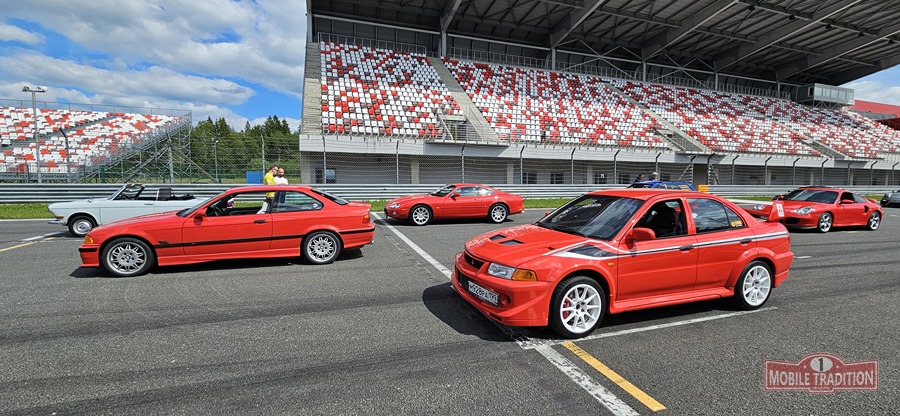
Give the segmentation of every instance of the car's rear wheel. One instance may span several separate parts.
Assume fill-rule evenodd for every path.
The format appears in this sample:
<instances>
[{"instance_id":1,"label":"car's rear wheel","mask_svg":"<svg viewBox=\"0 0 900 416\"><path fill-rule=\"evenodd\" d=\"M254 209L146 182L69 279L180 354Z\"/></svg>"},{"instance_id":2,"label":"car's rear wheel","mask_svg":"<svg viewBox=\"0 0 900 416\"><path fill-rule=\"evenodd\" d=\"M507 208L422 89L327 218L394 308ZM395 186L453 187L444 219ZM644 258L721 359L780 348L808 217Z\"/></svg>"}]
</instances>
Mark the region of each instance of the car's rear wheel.
<instances>
[{"instance_id":1,"label":"car's rear wheel","mask_svg":"<svg viewBox=\"0 0 900 416\"><path fill-rule=\"evenodd\" d=\"M431 209L427 206L423 205L415 205L411 210L409 214L409 221L414 225L422 226L427 225L431 221L432 217L432 213Z\"/></svg>"},{"instance_id":2,"label":"car's rear wheel","mask_svg":"<svg viewBox=\"0 0 900 416\"><path fill-rule=\"evenodd\" d=\"M121 277L127 277L139 275L146 273L155 263L155 254L151 248L144 242L138 239L127 237L116 239L106 245L102 252L101 263L106 270L115 275Z\"/></svg>"},{"instance_id":3,"label":"car's rear wheel","mask_svg":"<svg viewBox=\"0 0 900 416\"><path fill-rule=\"evenodd\" d=\"M881 220L881 215L879 211L874 211L869 217L867 223L867 229L873 231L877 230L880 226Z\"/></svg>"},{"instance_id":4,"label":"car's rear wheel","mask_svg":"<svg viewBox=\"0 0 900 416\"><path fill-rule=\"evenodd\" d=\"M769 266L764 261L755 260L747 265L743 271L735 286L735 293L733 300L736 306L745 310L752 310L757 309L763 305L768 299L773 286L772 272Z\"/></svg>"},{"instance_id":5,"label":"car's rear wheel","mask_svg":"<svg viewBox=\"0 0 900 416\"><path fill-rule=\"evenodd\" d=\"M96 225L95 221L91 217L84 215L80 215L70 219L68 227L71 234L77 237L83 237L89 233Z\"/></svg>"},{"instance_id":6,"label":"car's rear wheel","mask_svg":"<svg viewBox=\"0 0 900 416\"><path fill-rule=\"evenodd\" d=\"M508 208L503 204L494 204L489 210L489 219L494 223L501 223L505 221L508 217Z\"/></svg>"},{"instance_id":7,"label":"car's rear wheel","mask_svg":"<svg viewBox=\"0 0 900 416\"><path fill-rule=\"evenodd\" d=\"M817 230L822 233L826 233L830 231L833 225L833 217L831 213L826 212L821 215L817 224Z\"/></svg>"},{"instance_id":8,"label":"car's rear wheel","mask_svg":"<svg viewBox=\"0 0 900 416\"><path fill-rule=\"evenodd\" d=\"M333 262L338 256L341 250L341 240L334 234L327 231L318 231L312 233L305 238L303 242L303 255L309 261L315 264L325 264Z\"/></svg>"},{"instance_id":9,"label":"car's rear wheel","mask_svg":"<svg viewBox=\"0 0 900 416\"><path fill-rule=\"evenodd\" d=\"M552 298L549 323L551 328L556 332L566 338L576 338L588 335L597 327L604 317L606 307L605 303L607 299L603 289L594 279L586 276L573 276L562 281L554 290Z\"/></svg>"}]
</instances>

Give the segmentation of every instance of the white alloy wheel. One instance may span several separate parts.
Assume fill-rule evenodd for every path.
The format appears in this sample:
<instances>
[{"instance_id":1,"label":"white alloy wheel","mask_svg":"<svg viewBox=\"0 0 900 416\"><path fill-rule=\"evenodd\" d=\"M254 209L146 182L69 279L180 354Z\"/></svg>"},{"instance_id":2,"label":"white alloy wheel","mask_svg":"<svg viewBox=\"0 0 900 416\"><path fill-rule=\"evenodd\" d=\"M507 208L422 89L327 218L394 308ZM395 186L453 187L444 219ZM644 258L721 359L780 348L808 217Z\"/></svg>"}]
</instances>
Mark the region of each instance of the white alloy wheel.
<instances>
[{"instance_id":1,"label":"white alloy wheel","mask_svg":"<svg viewBox=\"0 0 900 416\"><path fill-rule=\"evenodd\" d=\"M832 214L826 212L822 214L818 222L817 227L818 231L822 233L827 233L832 228L833 222L833 218Z\"/></svg>"},{"instance_id":2,"label":"white alloy wheel","mask_svg":"<svg viewBox=\"0 0 900 416\"><path fill-rule=\"evenodd\" d=\"M508 215L508 210L505 205L501 204L496 204L491 207L490 212L490 218L492 222L497 223L502 223L507 219Z\"/></svg>"},{"instance_id":3,"label":"white alloy wheel","mask_svg":"<svg viewBox=\"0 0 900 416\"><path fill-rule=\"evenodd\" d=\"M139 240L131 238L120 238L112 242L104 249L102 258L103 266L110 272L115 275L122 277L126 277L133 276L145 273L154 263L155 255L147 244Z\"/></svg>"},{"instance_id":4,"label":"white alloy wheel","mask_svg":"<svg viewBox=\"0 0 900 416\"><path fill-rule=\"evenodd\" d=\"M565 330L574 334L584 334L593 330L602 318L603 314L603 295L593 286L585 283L581 283L568 288L564 293L560 304L557 313L561 323Z\"/></svg>"},{"instance_id":5,"label":"white alloy wheel","mask_svg":"<svg viewBox=\"0 0 900 416\"><path fill-rule=\"evenodd\" d=\"M878 229L880 225L881 221L881 215L878 211L874 211L869 217L867 225L868 229L873 231Z\"/></svg>"},{"instance_id":6,"label":"white alloy wheel","mask_svg":"<svg viewBox=\"0 0 900 416\"><path fill-rule=\"evenodd\" d=\"M755 308L761 306L768 299L772 286L772 281L771 274L768 268L761 264L756 264L744 273L745 275L741 289L744 300L748 305Z\"/></svg>"},{"instance_id":7,"label":"white alloy wheel","mask_svg":"<svg viewBox=\"0 0 900 416\"><path fill-rule=\"evenodd\" d=\"M412 210L409 215L410 220L414 225L418 225L420 226L428 224L430 222L432 213L430 209L426 206L422 205L416 205Z\"/></svg>"},{"instance_id":8,"label":"white alloy wheel","mask_svg":"<svg viewBox=\"0 0 900 416\"><path fill-rule=\"evenodd\" d=\"M341 243L335 235L329 232L320 231L312 234L305 239L303 252L304 256L311 262L317 264L323 264L332 262L338 255L340 251L340 247Z\"/></svg>"}]
</instances>

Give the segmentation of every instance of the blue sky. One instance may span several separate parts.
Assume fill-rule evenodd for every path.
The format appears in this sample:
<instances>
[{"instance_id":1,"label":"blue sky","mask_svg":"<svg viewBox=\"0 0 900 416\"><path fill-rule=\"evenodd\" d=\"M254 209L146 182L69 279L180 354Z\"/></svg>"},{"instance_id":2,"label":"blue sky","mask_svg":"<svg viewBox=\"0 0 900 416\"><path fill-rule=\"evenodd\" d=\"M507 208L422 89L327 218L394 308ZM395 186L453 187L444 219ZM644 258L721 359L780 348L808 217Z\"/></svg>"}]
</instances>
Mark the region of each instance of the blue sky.
<instances>
[{"instance_id":1,"label":"blue sky","mask_svg":"<svg viewBox=\"0 0 900 416\"><path fill-rule=\"evenodd\" d=\"M23 84L46 85L50 90L40 96L40 100L191 110L195 121L223 117L236 129L242 129L247 121L255 125L271 115L286 119L295 130L301 117L301 96L306 36L306 2L301 0L197 0L127 0L30 0L6 2L0 10L0 99L30 100L30 94L21 92ZM900 105L900 68L896 67L846 85L857 90L856 98Z\"/></svg>"}]
</instances>

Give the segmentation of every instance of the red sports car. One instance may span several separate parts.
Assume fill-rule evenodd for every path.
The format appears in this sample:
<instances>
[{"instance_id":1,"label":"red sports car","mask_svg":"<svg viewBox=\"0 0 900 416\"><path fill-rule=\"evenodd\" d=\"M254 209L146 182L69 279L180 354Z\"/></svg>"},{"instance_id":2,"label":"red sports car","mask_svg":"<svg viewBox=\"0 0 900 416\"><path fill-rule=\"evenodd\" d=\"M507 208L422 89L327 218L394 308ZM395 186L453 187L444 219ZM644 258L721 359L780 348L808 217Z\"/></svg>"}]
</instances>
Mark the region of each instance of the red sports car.
<instances>
[{"instance_id":1,"label":"red sports car","mask_svg":"<svg viewBox=\"0 0 900 416\"><path fill-rule=\"evenodd\" d=\"M384 213L389 217L408 221L414 225L426 225L434 219L484 217L495 223L501 223L506 220L509 215L520 213L524 210L523 198L519 195L507 193L495 188L483 185L464 183L449 184L428 194L413 195L396 198L385 205Z\"/></svg>"},{"instance_id":2,"label":"red sports car","mask_svg":"<svg viewBox=\"0 0 900 416\"><path fill-rule=\"evenodd\" d=\"M761 307L768 299L772 289L786 280L793 258L788 231L774 217L766 222L759 221L732 203L718 196L690 191L624 189L591 192L571 201L534 223L490 232L467 241L464 251L456 256L451 285L463 298L490 318L509 326L549 326L564 337L574 338L587 335L598 326L605 314L720 298L731 297L738 307L749 310Z\"/></svg>"},{"instance_id":3,"label":"red sports car","mask_svg":"<svg viewBox=\"0 0 900 416\"><path fill-rule=\"evenodd\" d=\"M165 266L237 258L259 258L303 256L312 263L321 264L332 262L342 250L363 246L373 241L375 226L370 220L370 204L349 202L314 188L299 186L250 186L230 189L193 207L118 221L95 228L88 234L79 250L84 267L102 267L116 276L132 276L145 273L154 265Z\"/></svg>"},{"instance_id":4,"label":"red sports car","mask_svg":"<svg viewBox=\"0 0 900 416\"><path fill-rule=\"evenodd\" d=\"M781 221L785 226L793 228L814 228L823 233L830 231L832 227L851 226L865 226L870 230L877 230L883 218L883 211L877 201L865 198L850 191L836 188L822 187L802 187L787 194L775 197L775 201L780 201L784 210L784 217ZM748 212L755 216L768 217L772 209L772 205L764 204L758 204L751 207L744 207Z\"/></svg>"}]
</instances>

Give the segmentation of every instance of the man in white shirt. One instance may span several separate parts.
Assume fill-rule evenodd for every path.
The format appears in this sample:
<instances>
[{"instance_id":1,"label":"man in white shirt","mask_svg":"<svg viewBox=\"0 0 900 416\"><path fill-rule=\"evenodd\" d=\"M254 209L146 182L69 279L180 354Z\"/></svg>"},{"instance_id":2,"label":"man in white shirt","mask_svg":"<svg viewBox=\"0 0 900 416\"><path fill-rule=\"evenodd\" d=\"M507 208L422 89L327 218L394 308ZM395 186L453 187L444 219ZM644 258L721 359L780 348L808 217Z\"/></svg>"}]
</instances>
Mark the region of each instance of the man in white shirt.
<instances>
[{"instance_id":1,"label":"man in white shirt","mask_svg":"<svg viewBox=\"0 0 900 416\"><path fill-rule=\"evenodd\" d=\"M275 179L275 185L286 185L288 184L288 180L284 177L284 170L283 168L279 168L277 173L274 179Z\"/></svg>"}]
</instances>

